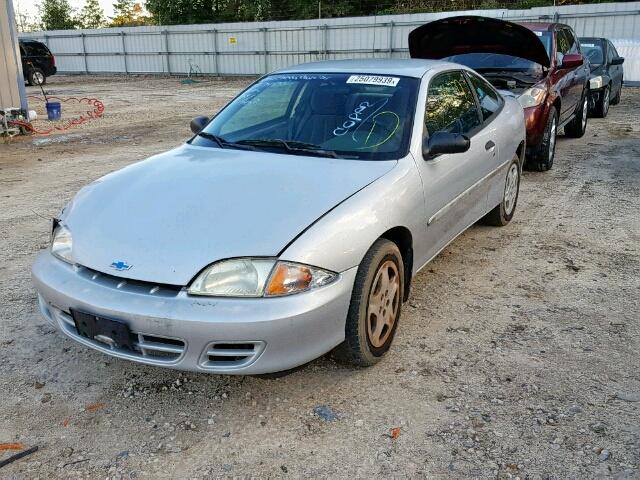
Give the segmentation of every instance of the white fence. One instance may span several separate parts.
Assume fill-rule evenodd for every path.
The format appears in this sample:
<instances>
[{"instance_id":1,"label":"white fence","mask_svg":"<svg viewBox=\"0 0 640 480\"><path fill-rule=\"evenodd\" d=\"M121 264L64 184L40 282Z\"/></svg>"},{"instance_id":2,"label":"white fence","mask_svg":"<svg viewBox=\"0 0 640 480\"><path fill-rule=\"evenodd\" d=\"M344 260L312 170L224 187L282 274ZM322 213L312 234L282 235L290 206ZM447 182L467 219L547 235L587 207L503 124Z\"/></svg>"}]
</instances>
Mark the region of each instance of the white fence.
<instances>
[{"instance_id":1,"label":"white fence","mask_svg":"<svg viewBox=\"0 0 640 480\"><path fill-rule=\"evenodd\" d=\"M366 57L408 57L407 36L412 29L426 22L452 15L473 14L508 19L514 21L558 21L571 25L579 36L599 36L611 38L617 44L640 40L640 2L612 3L537 8L525 10L478 10L474 11L274 22L233 23L174 26L115 28L91 30L52 31L23 34L20 38L32 38L45 42L55 55L59 71L65 73L146 73L185 74L191 71L217 75L256 75L301 62L318 60ZM625 62L625 71L632 73L626 80L640 81L640 51L632 48L633 55Z\"/></svg>"}]
</instances>

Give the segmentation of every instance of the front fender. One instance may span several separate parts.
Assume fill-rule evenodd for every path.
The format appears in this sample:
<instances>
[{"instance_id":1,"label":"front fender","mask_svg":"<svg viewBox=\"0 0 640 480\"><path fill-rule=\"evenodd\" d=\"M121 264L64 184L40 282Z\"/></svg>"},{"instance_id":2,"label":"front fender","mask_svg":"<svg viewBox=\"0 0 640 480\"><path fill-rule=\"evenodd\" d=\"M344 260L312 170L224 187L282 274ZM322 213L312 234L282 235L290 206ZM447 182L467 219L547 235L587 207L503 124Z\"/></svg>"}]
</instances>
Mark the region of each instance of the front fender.
<instances>
[{"instance_id":1,"label":"front fender","mask_svg":"<svg viewBox=\"0 0 640 480\"><path fill-rule=\"evenodd\" d=\"M413 158L409 155L399 161L393 169L344 202L324 216L293 241L280 255L280 259L308 264L338 272L342 272L359 264L366 253L375 241L390 229L398 226L405 227L411 232L414 239L420 238L419 230L426 228L423 188ZM420 258L419 251L414 257Z\"/></svg>"}]
</instances>

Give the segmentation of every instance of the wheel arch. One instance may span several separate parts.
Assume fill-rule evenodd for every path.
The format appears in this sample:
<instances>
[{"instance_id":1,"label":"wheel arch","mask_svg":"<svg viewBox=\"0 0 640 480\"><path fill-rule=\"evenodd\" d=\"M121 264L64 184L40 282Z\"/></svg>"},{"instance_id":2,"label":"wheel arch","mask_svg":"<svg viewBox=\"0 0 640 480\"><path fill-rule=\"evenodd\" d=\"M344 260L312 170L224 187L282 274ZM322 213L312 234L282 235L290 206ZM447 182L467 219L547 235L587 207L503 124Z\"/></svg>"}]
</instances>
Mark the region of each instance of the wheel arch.
<instances>
[{"instance_id":1,"label":"wheel arch","mask_svg":"<svg viewBox=\"0 0 640 480\"><path fill-rule=\"evenodd\" d=\"M410 230L406 227L402 226L396 226L383 233L379 238L383 238L395 243L400 251L402 258L404 267L405 287L403 297L403 302L408 300L413 272L413 237Z\"/></svg>"},{"instance_id":2,"label":"wheel arch","mask_svg":"<svg viewBox=\"0 0 640 480\"><path fill-rule=\"evenodd\" d=\"M519 144L516 150L516 154L519 159L521 172L525 162L526 147L526 143L524 139L519 143Z\"/></svg>"}]
</instances>

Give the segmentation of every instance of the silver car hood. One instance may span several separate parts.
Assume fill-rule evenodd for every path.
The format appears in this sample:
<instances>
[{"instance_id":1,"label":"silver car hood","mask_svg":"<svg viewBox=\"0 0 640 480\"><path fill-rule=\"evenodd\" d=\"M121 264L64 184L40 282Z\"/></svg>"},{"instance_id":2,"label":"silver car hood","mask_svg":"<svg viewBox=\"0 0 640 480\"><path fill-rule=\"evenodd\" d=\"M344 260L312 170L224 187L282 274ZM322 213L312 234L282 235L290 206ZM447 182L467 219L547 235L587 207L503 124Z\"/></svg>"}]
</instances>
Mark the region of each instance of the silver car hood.
<instances>
[{"instance_id":1,"label":"silver car hood","mask_svg":"<svg viewBox=\"0 0 640 480\"><path fill-rule=\"evenodd\" d=\"M184 286L203 268L217 260L243 256L275 256L309 225L342 201L389 171L396 165L397 161L364 161L288 155L184 145L171 151L152 157L105 176L81 190L61 217L73 235L73 259L79 264L98 271L136 280ZM129 269L118 271L110 266L117 261Z\"/></svg>"}]
</instances>

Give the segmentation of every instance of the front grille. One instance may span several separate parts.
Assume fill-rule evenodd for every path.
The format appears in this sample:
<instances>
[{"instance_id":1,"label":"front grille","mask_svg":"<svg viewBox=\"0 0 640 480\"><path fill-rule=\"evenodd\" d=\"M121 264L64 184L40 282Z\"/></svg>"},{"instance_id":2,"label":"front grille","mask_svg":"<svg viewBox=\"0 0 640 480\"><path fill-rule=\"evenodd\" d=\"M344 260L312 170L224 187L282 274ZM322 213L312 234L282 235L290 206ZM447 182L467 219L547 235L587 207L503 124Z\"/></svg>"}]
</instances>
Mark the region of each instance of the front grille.
<instances>
[{"instance_id":1,"label":"front grille","mask_svg":"<svg viewBox=\"0 0 640 480\"><path fill-rule=\"evenodd\" d=\"M256 361L265 348L265 343L261 341L235 342L221 342L211 342L205 349L201 358L200 364L202 368L219 369L232 369L245 367Z\"/></svg>"},{"instance_id":2,"label":"front grille","mask_svg":"<svg viewBox=\"0 0 640 480\"><path fill-rule=\"evenodd\" d=\"M120 290L127 292L165 297L174 297L180 292L183 287L175 285L161 284L150 282L128 279L104 273L82 266L78 266L77 271L78 275L102 286Z\"/></svg>"},{"instance_id":3,"label":"front grille","mask_svg":"<svg viewBox=\"0 0 640 480\"><path fill-rule=\"evenodd\" d=\"M68 334L74 338L81 339L82 342L88 342L97 348L125 356L151 360L164 363L172 363L178 360L184 353L186 345L183 340L138 332L131 332L131 342L133 346L133 350L126 348L119 348L112 345L79 335L73 319L70 314L51 306L50 310L57 317L58 323L65 331Z\"/></svg>"}]
</instances>

